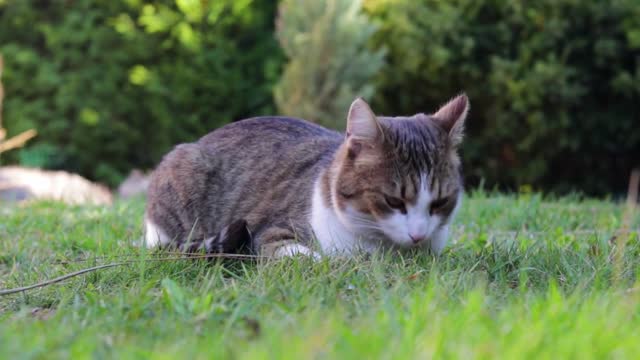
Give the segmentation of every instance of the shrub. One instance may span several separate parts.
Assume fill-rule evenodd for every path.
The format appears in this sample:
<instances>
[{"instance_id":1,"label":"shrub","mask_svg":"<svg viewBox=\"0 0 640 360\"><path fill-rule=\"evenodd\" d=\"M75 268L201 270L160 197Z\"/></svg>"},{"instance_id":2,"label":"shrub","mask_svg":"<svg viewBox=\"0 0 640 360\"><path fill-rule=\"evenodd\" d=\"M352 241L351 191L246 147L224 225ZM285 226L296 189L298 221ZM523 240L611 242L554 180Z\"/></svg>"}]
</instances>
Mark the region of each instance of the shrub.
<instances>
[{"instance_id":1,"label":"shrub","mask_svg":"<svg viewBox=\"0 0 640 360\"><path fill-rule=\"evenodd\" d=\"M5 127L13 133L35 127L40 134L34 145L13 155L13 161L53 168L65 168L113 185L132 167L150 167L175 143L193 140L213 129L233 120L251 115L273 112L272 84L276 81L282 57L273 34L274 3L267 0L218 0L214 1L166 0L145 1L137 0L84 0L68 1L15 0L0 2L0 50L5 56Z\"/></svg>"},{"instance_id":2,"label":"shrub","mask_svg":"<svg viewBox=\"0 0 640 360\"><path fill-rule=\"evenodd\" d=\"M281 113L296 116L315 121L329 127L339 128L343 127L347 109L356 96L361 96L367 98L373 96L372 76L382 67L383 51L370 51L366 47L376 28L361 11L361 0L284 0L281 4L277 25L277 35L282 48L289 59L281 78L274 91L276 102Z\"/></svg>"},{"instance_id":3,"label":"shrub","mask_svg":"<svg viewBox=\"0 0 640 360\"><path fill-rule=\"evenodd\" d=\"M428 0L368 0L365 8L382 25L374 40L375 45L389 47L388 64L379 75L375 106L388 114L405 114L433 109L452 95L464 90L470 95L472 107L464 153L466 169L472 184L484 178L488 183L512 187L526 184L564 191L576 186L589 193L601 193L624 189L631 168L640 164L640 2L633 0L596 1L546 0L525 3L505 0L458 0L450 1Z\"/></svg>"}]
</instances>

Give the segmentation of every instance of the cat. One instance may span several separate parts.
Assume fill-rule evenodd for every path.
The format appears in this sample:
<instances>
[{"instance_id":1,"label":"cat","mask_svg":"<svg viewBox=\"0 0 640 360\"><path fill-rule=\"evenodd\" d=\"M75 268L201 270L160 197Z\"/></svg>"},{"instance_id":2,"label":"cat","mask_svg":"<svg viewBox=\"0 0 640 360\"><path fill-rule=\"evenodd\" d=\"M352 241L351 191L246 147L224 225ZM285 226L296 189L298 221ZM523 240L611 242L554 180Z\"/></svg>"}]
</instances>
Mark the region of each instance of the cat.
<instances>
[{"instance_id":1,"label":"cat","mask_svg":"<svg viewBox=\"0 0 640 360\"><path fill-rule=\"evenodd\" d=\"M162 159L150 178L145 217L145 242L148 247L176 247L185 251L225 252L245 252L276 257L299 255L312 256L369 253L382 249L421 249L439 254L447 242L450 224L460 201L463 188L458 150L463 138L464 125L469 109L469 100L464 93L451 100L432 115L418 114L408 117L377 117L362 98L355 99L348 110L345 134L299 119L284 117L256 117L228 124L191 143L178 145Z\"/></svg>"}]
</instances>

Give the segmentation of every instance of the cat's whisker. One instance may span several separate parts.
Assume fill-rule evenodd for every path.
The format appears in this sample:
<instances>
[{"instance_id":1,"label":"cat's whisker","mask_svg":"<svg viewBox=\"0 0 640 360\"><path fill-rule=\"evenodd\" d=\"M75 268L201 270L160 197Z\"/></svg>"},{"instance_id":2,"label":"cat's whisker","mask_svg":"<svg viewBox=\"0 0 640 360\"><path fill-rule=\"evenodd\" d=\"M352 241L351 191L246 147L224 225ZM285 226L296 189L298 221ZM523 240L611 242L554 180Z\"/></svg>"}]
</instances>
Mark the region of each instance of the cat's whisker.
<instances>
[{"instance_id":1,"label":"cat's whisker","mask_svg":"<svg viewBox=\"0 0 640 360\"><path fill-rule=\"evenodd\" d=\"M377 225L378 225L378 223L374 221L363 219L354 218L350 218L351 223L352 222L364 224Z\"/></svg>"},{"instance_id":2,"label":"cat's whisker","mask_svg":"<svg viewBox=\"0 0 640 360\"><path fill-rule=\"evenodd\" d=\"M380 232L384 231L383 230L379 225L375 225L367 224L362 223L354 222L354 226L360 229L367 229L374 230Z\"/></svg>"},{"instance_id":3,"label":"cat's whisker","mask_svg":"<svg viewBox=\"0 0 640 360\"><path fill-rule=\"evenodd\" d=\"M373 224L378 225L378 222L375 221L364 217L362 217L355 215L351 215L349 218L350 220L359 222Z\"/></svg>"},{"instance_id":4,"label":"cat's whisker","mask_svg":"<svg viewBox=\"0 0 640 360\"><path fill-rule=\"evenodd\" d=\"M379 225L379 223L377 221L373 220L370 218L362 216L363 215L350 214L348 217L349 220L353 222L365 223L366 224Z\"/></svg>"}]
</instances>

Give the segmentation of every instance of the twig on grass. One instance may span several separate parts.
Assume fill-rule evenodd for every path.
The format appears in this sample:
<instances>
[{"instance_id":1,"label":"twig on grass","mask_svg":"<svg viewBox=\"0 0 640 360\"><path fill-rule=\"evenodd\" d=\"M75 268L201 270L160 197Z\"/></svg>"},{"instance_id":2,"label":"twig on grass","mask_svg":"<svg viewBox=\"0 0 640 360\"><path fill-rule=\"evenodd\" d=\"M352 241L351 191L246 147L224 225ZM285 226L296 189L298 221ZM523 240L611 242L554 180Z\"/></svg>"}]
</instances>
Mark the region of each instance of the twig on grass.
<instances>
[{"instance_id":1,"label":"twig on grass","mask_svg":"<svg viewBox=\"0 0 640 360\"><path fill-rule=\"evenodd\" d=\"M152 260L160 258L182 258L186 256L193 258L195 256L201 256L199 255L207 256L216 255L213 257L221 257L217 255L227 255L231 258L232 257L240 259L251 258L258 258L261 256L242 254L222 254L218 253L214 254L200 254L197 252L192 253L176 251L163 251L156 253L147 253L145 254L139 253L109 255L93 256L84 258L68 259L57 259L47 262L48 264L57 265L64 265L85 262L107 260L112 260L110 261L126 258L137 258L139 259L129 261L146 260L141 258L146 257Z\"/></svg>"},{"instance_id":2,"label":"twig on grass","mask_svg":"<svg viewBox=\"0 0 640 360\"><path fill-rule=\"evenodd\" d=\"M223 254L204 254L200 255L182 254L187 256L179 257L176 256L170 257L133 260L107 264L87 268L38 283L22 287L0 290L0 296L2 296L19 293L38 288L58 283L71 278L88 273L108 268L144 262L175 261L183 260L202 259L216 258L245 260L254 259L260 259L264 256L239 254Z\"/></svg>"}]
</instances>

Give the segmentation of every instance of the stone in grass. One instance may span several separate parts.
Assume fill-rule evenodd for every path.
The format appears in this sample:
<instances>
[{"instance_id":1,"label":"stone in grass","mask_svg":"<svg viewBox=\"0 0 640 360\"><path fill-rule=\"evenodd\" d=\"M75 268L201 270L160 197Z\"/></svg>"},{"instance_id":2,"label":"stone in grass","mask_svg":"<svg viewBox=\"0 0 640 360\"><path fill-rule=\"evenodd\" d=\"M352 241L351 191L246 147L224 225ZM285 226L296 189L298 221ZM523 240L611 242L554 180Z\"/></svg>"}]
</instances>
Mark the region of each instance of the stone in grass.
<instances>
[{"instance_id":1,"label":"stone in grass","mask_svg":"<svg viewBox=\"0 0 640 360\"><path fill-rule=\"evenodd\" d=\"M87 204L102 205L111 204L113 197L109 189L101 185L93 183L79 175L61 171L47 171L39 169L14 166L0 167L0 202L7 201L22 201L40 199L59 201L69 204Z\"/></svg>"},{"instance_id":2,"label":"stone in grass","mask_svg":"<svg viewBox=\"0 0 640 360\"><path fill-rule=\"evenodd\" d=\"M119 197L124 199L138 196L145 195L147 191L149 184L150 177L142 171L137 169L133 169L130 173L126 179L121 183L117 190L117 193Z\"/></svg>"}]
</instances>

